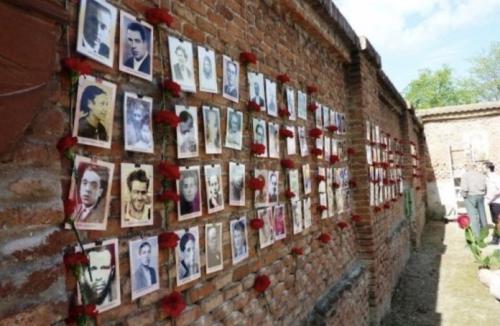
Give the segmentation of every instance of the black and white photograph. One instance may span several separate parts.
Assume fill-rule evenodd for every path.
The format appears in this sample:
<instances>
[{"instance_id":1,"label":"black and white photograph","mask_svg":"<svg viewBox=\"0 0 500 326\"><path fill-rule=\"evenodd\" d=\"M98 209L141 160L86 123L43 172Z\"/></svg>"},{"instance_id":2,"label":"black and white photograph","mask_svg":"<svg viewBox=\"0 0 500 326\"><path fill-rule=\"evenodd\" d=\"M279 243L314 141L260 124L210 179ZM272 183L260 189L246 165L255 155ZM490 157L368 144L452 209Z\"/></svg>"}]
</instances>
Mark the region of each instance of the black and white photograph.
<instances>
[{"instance_id":1,"label":"black and white photograph","mask_svg":"<svg viewBox=\"0 0 500 326\"><path fill-rule=\"evenodd\" d=\"M72 174L69 199L75 201L76 206L71 218L75 223L75 227L80 230L106 230L110 199L112 181L115 164L76 155L74 163L76 173Z\"/></svg>"},{"instance_id":2,"label":"black and white photograph","mask_svg":"<svg viewBox=\"0 0 500 326\"><path fill-rule=\"evenodd\" d=\"M326 172L324 167L318 167L318 174L319 176L323 176L325 179L325 180L321 181L318 182L318 191L319 193L323 193L326 191L326 176Z\"/></svg>"},{"instance_id":3,"label":"black and white photograph","mask_svg":"<svg viewBox=\"0 0 500 326\"><path fill-rule=\"evenodd\" d=\"M287 109L290 114L289 116L289 120L293 121L296 120L296 115L295 96L295 91L291 88L286 88Z\"/></svg>"},{"instance_id":4,"label":"black and white photograph","mask_svg":"<svg viewBox=\"0 0 500 326\"><path fill-rule=\"evenodd\" d=\"M309 164L303 164L302 167L303 180L304 194L306 195L310 194L312 190L312 186L310 174L310 168Z\"/></svg>"},{"instance_id":5,"label":"black and white photograph","mask_svg":"<svg viewBox=\"0 0 500 326\"><path fill-rule=\"evenodd\" d=\"M316 157L319 159L323 159L323 158L327 159L327 158L324 154L324 146L323 135L320 136L314 140L315 142L315 147L321 150L322 152L321 154Z\"/></svg>"},{"instance_id":6,"label":"black and white photograph","mask_svg":"<svg viewBox=\"0 0 500 326\"><path fill-rule=\"evenodd\" d=\"M277 117L278 115L277 93L277 89L276 82L268 79L265 79L266 95L266 103L267 113L271 116Z\"/></svg>"},{"instance_id":7,"label":"black and white photograph","mask_svg":"<svg viewBox=\"0 0 500 326\"><path fill-rule=\"evenodd\" d=\"M295 126L286 126L286 129L292 132L293 136L292 137L288 137L286 138L287 150L287 155L295 155L296 153L296 147L297 139L296 135Z\"/></svg>"},{"instance_id":8,"label":"black and white photograph","mask_svg":"<svg viewBox=\"0 0 500 326\"><path fill-rule=\"evenodd\" d=\"M273 211L272 207L268 207L257 210L257 217L261 219L264 223L263 228L259 229L259 241L261 249L267 247L272 244L273 244L274 240L274 230Z\"/></svg>"},{"instance_id":9,"label":"black and white photograph","mask_svg":"<svg viewBox=\"0 0 500 326\"><path fill-rule=\"evenodd\" d=\"M219 108L215 107L203 106L204 133L205 137L205 150L206 154L222 154L221 125L220 116L220 112Z\"/></svg>"},{"instance_id":10,"label":"black and white photograph","mask_svg":"<svg viewBox=\"0 0 500 326\"><path fill-rule=\"evenodd\" d=\"M221 168L220 164L212 164L210 165L205 165L204 169L206 188L207 202L207 206L208 214L214 213L220 211L224 209L224 200L222 182L221 172Z\"/></svg>"},{"instance_id":11,"label":"black and white photograph","mask_svg":"<svg viewBox=\"0 0 500 326\"><path fill-rule=\"evenodd\" d=\"M160 289L159 268L159 257L158 236L150 236L129 241L129 250L131 279L131 287L132 301L147 294L148 294Z\"/></svg>"},{"instance_id":12,"label":"black and white photograph","mask_svg":"<svg viewBox=\"0 0 500 326\"><path fill-rule=\"evenodd\" d=\"M216 61L215 51L202 46L198 46L198 61L199 79L200 91L211 93L218 93L218 91Z\"/></svg>"},{"instance_id":13,"label":"black and white photograph","mask_svg":"<svg viewBox=\"0 0 500 326\"><path fill-rule=\"evenodd\" d=\"M327 107L323 105L322 107L323 121L323 127L326 128L330 123L330 109Z\"/></svg>"},{"instance_id":14,"label":"black and white photograph","mask_svg":"<svg viewBox=\"0 0 500 326\"><path fill-rule=\"evenodd\" d=\"M256 154L256 156L261 157L267 157L268 150L267 141L267 132L266 121L261 119L253 118L253 142L259 144L261 144L265 146L265 150L263 154Z\"/></svg>"},{"instance_id":15,"label":"black and white photograph","mask_svg":"<svg viewBox=\"0 0 500 326\"><path fill-rule=\"evenodd\" d=\"M177 154L178 158L188 158L197 157L199 154L198 129L198 124L197 107L191 106L176 105L175 108L176 113L180 120L180 122L177 127Z\"/></svg>"},{"instance_id":16,"label":"black and white photograph","mask_svg":"<svg viewBox=\"0 0 500 326\"><path fill-rule=\"evenodd\" d=\"M235 162L229 162L229 206L245 206L245 165L241 163Z\"/></svg>"},{"instance_id":17,"label":"black and white photograph","mask_svg":"<svg viewBox=\"0 0 500 326\"><path fill-rule=\"evenodd\" d=\"M243 116L242 112L235 110L232 108L228 107L227 112L227 119L226 134L225 147L238 150L242 150L242 136L243 120Z\"/></svg>"},{"instance_id":18,"label":"black and white photograph","mask_svg":"<svg viewBox=\"0 0 500 326\"><path fill-rule=\"evenodd\" d=\"M112 83L102 80L97 80L95 77L83 75L79 77L77 95L76 109L74 123L73 136L78 138L78 143L93 146L110 149L112 136L114 111L116 94L116 85Z\"/></svg>"},{"instance_id":19,"label":"black and white photograph","mask_svg":"<svg viewBox=\"0 0 500 326\"><path fill-rule=\"evenodd\" d=\"M223 97L228 99L234 102L238 103L239 99L239 71L240 69L239 62L233 61L230 57L223 55L223 94L222 92Z\"/></svg>"},{"instance_id":20,"label":"black and white photograph","mask_svg":"<svg viewBox=\"0 0 500 326\"><path fill-rule=\"evenodd\" d=\"M309 155L309 150L307 144L307 140L306 131L305 127L301 126L298 126L297 128L298 132L299 148L301 157L305 157Z\"/></svg>"},{"instance_id":21,"label":"black and white photograph","mask_svg":"<svg viewBox=\"0 0 500 326\"><path fill-rule=\"evenodd\" d=\"M141 164L121 163L121 227L133 227L150 225L154 225L153 214L153 165Z\"/></svg>"},{"instance_id":22,"label":"black and white photograph","mask_svg":"<svg viewBox=\"0 0 500 326\"><path fill-rule=\"evenodd\" d=\"M293 234L297 234L303 231L302 207L302 203L301 200L293 200L291 203L292 216L293 222Z\"/></svg>"},{"instance_id":23,"label":"black and white photograph","mask_svg":"<svg viewBox=\"0 0 500 326\"><path fill-rule=\"evenodd\" d=\"M231 246L232 252L232 262L234 266L236 264L249 257L248 248L247 225L247 221L245 215L238 218L231 220L230 223Z\"/></svg>"},{"instance_id":24,"label":"black and white photograph","mask_svg":"<svg viewBox=\"0 0 500 326\"><path fill-rule=\"evenodd\" d=\"M154 142L152 128L152 116L153 98L145 96L140 96L134 93L128 92L124 92L124 129L125 141L125 150L147 153L154 153Z\"/></svg>"},{"instance_id":25,"label":"black and white photograph","mask_svg":"<svg viewBox=\"0 0 500 326\"><path fill-rule=\"evenodd\" d=\"M168 36L168 41L170 61L170 65L172 76L172 80L179 84L182 90L188 92L196 92L196 86L194 70L193 48L192 43L186 40L177 38L173 36Z\"/></svg>"},{"instance_id":26,"label":"black and white photograph","mask_svg":"<svg viewBox=\"0 0 500 326\"><path fill-rule=\"evenodd\" d=\"M78 283L78 304L83 304L82 297L86 298L86 304L95 304L98 312L100 313L116 307L121 304L119 262L119 256L118 239L114 238L100 242L94 242L83 245L83 249L88 258L89 262L88 268L84 268ZM75 252L81 252L80 246L75 246Z\"/></svg>"},{"instance_id":27,"label":"black and white photograph","mask_svg":"<svg viewBox=\"0 0 500 326\"><path fill-rule=\"evenodd\" d=\"M279 197L279 171L269 170L268 173L268 204L274 204L278 203Z\"/></svg>"},{"instance_id":28,"label":"black and white photograph","mask_svg":"<svg viewBox=\"0 0 500 326\"><path fill-rule=\"evenodd\" d=\"M215 223L211 224L205 224L205 244L206 272L207 274L219 271L223 269L223 260L222 237L222 223Z\"/></svg>"},{"instance_id":29,"label":"black and white photograph","mask_svg":"<svg viewBox=\"0 0 500 326\"><path fill-rule=\"evenodd\" d=\"M333 110L331 110L330 113L330 120L329 125L333 125L337 127L338 127L337 112ZM334 133L338 134L338 130Z\"/></svg>"},{"instance_id":30,"label":"black and white photograph","mask_svg":"<svg viewBox=\"0 0 500 326\"><path fill-rule=\"evenodd\" d=\"M78 52L107 66L112 68L114 56L114 44L118 9L104 0L81 0L80 5L77 41L77 52Z\"/></svg>"},{"instance_id":31,"label":"black and white photograph","mask_svg":"<svg viewBox=\"0 0 500 326\"><path fill-rule=\"evenodd\" d=\"M327 196L326 192L324 193L320 193L319 196L320 202L319 200L320 205L328 208ZM322 211L321 210L320 217L321 219L325 219L328 218L328 213L327 209Z\"/></svg>"},{"instance_id":32,"label":"black and white photograph","mask_svg":"<svg viewBox=\"0 0 500 326\"><path fill-rule=\"evenodd\" d=\"M273 207L274 232L274 235L275 241L280 240L286 238L286 230L285 205L283 204L278 204Z\"/></svg>"},{"instance_id":33,"label":"black and white photograph","mask_svg":"<svg viewBox=\"0 0 500 326\"><path fill-rule=\"evenodd\" d=\"M177 269L176 278L176 285L179 286L187 283L199 278L201 274L199 242L199 235L198 226L192 227L176 231L175 232L180 239L175 250L176 262L176 271Z\"/></svg>"},{"instance_id":34,"label":"black and white photograph","mask_svg":"<svg viewBox=\"0 0 500 326\"><path fill-rule=\"evenodd\" d=\"M299 90L298 92L297 101L297 117L300 119L307 120L307 94Z\"/></svg>"},{"instance_id":35,"label":"black and white photograph","mask_svg":"<svg viewBox=\"0 0 500 326\"><path fill-rule=\"evenodd\" d=\"M311 198L309 197L303 199L303 210L304 224L303 222L304 229L305 229L309 228L312 224L311 211Z\"/></svg>"},{"instance_id":36,"label":"black and white photograph","mask_svg":"<svg viewBox=\"0 0 500 326\"><path fill-rule=\"evenodd\" d=\"M268 202L268 197L267 193L268 189L268 171L264 169L255 169L254 173L254 177L260 179L264 182L264 186L262 190L255 190L254 195L255 203L255 207L262 207L267 206Z\"/></svg>"},{"instance_id":37,"label":"black and white photograph","mask_svg":"<svg viewBox=\"0 0 500 326\"><path fill-rule=\"evenodd\" d=\"M178 219L181 221L197 217L202 215L201 194L200 166L180 166L180 179L176 181L180 199L177 204L178 212Z\"/></svg>"},{"instance_id":38,"label":"black and white photograph","mask_svg":"<svg viewBox=\"0 0 500 326\"><path fill-rule=\"evenodd\" d=\"M272 158L280 158L280 148L279 129L280 127L278 123L268 122L268 141L269 157Z\"/></svg>"},{"instance_id":39,"label":"black and white photograph","mask_svg":"<svg viewBox=\"0 0 500 326\"><path fill-rule=\"evenodd\" d=\"M122 10L120 13L120 45L119 68L120 70L130 74L147 80L152 81L153 51L154 38L153 27L143 20L140 20Z\"/></svg>"},{"instance_id":40,"label":"black and white photograph","mask_svg":"<svg viewBox=\"0 0 500 326\"><path fill-rule=\"evenodd\" d=\"M249 94L251 100L258 104L261 108L261 110L265 110L266 106L265 98L264 79L263 74L261 73L248 72Z\"/></svg>"},{"instance_id":41,"label":"black and white photograph","mask_svg":"<svg viewBox=\"0 0 500 326\"><path fill-rule=\"evenodd\" d=\"M317 107L318 107L315 111L315 123L317 128L322 128L323 124L322 119L322 105L316 102Z\"/></svg>"},{"instance_id":42,"label":"black and white photograph","mask_svg":"<svg viewBox=\"0 0 500 326\"><path fill-rule=\"evenodd\" d=\"M290 169L288 172L289 181L289 185L290 191L292 191L295 195L295 197L291 200L295 200L300 197L300 190L299 177L299 173L298 169Z\"/></svg>"},{"instance_id":43,"label":"black and white photograph","mask_svg":"<svg viewBox=\"0 0 500 326\"><path fill-rule=\"evenodd\" d=\"M327 136L323 136L324 146L324 156L325 160L329 160L332 154L331 145L331 138Z\"/></svg>"}]
</instances>

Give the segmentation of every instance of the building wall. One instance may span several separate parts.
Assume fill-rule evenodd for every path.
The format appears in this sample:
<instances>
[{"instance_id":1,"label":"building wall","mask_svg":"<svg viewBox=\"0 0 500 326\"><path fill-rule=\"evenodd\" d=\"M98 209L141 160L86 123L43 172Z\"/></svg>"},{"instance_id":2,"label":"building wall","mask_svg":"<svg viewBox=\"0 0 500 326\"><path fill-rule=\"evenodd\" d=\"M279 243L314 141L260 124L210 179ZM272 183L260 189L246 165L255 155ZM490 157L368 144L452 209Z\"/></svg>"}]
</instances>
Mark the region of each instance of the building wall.
<instances>
[{"instance_id":1,"label":"building wall","mask_svg":"<svg viewBox=\"0 0 500 326\"><path fill-rule=\"evenodd\" d=\"M224 270L207 276L203 271L200 279L174 289L182 292L189 307L176 321L176 325L198 325L280 323L287 325L325 321L333 325L364 325L378 322L388 310L393 289L408 258L410 245L410 225L404 215L402 199L379 214L369 207L368 172L364 150L365 118L377 123L385 131L408 142L421 140L419 125L409 118L405 128L401 117L411 115L392 87L378 77L381 70L374 49L362 47L350 28L329 1L204 1L162 1L162 6L170 10L176 19L172 28L161 28L160 44L166 54L166 35L181 35L196 44L207 45L217 51L219 86L222 73L221 54L238 59L240 52L250 50L258 56L258 65L242 66L240 77L240 103L234 104L217 95L198 92L173 101L167 105L184 104L199 107L207 103L222 108L221 125L225 126L225 109L230 106L245 112L244 151L223 150L223 155L204 155L201 124L199 158L176 160L175 134L169 134L165 149L161 147L161 131L155 128L155 155L147 155L125 152L123 146L122 92L130 90L153 96L155 100L154 111L160 110L158 84L162 76L161 61L155 48L154 82L147 82L124 74L115 70L93 62L94 75L118 84L112 147L108 150L78 145L76 151L83 156L94 155L117 166L121 162L158 163L163 155L181 165L220 163L223 169L223 184L227 185L227 160L235 160L246 164L248 177L254 168L280 169L280 189L284 189L284 173L277 160L252 158L247 150L251 142L250 123L251 113L246 112L245 103L248 98L247 70L259 71L271 79L283 71L290 75L292 88L305 90L306 85L317 84L320 90L315 100L347 115L348 133L344 138L357 151L353 158L336 166L349 165L358 186L353 191L352 214L360 214L362 221L341 232L335 225L341 220L350 222L351 213L344 213L329 219L319 219L316 177L318 166L329 166L327 161L291 156L296 164L310 163L313 181L312 204L313 226L298 235L292 235L291 215L287 215L287 239L264 249L257 249L258 237L255 231L249 230L250 258L233 266L230 258L229 219L243 215L252 218L257 214L250 199L251 190L247 187L247 205L243 208L228 207L219 213L208 216L204 207L204 216L180 223L174 211L165 216L163 203L154 203L154 226L132 230L120 228L120 181L118 171L113 177L111 207L107 230L81 232L83 242L118 237L120 258L121 305L98 316L98 322L103 325L121 323L133 325L171 325L171 320L161 311L161 299L173 289L168 289L169 277L175 275L175 265L169 265L168 252L160 251L160 290L133 302L130 297L130 274L128 242L140 232L147 235L199 225L203 261L204 236L202 227L207 222L223 222ZM75 294L75 279L62 263L63 252L76 244L73 233L60 228L64 220L63 203L68 194L71 165L56 150L57 141L68 133L73 109L69 107L69 81L67 73L56 63L74 52L78 11L75 2L70 2L67 10L56 5L66 19L54 17L54 11L38 7L27 10L24 2L0 5L13 12L12 16L46 22L55 45L47 54L54 63L46 81L44 101L33 104L34 117L25 117L25 127L13 145L0 154L0 276L0 325L24 324L43 325L63 322ZM121 9L137 14L154 5L150 0L109 1ZM251 288L258 274L269 274L272 284L263 298ZM316 239L322 231L332 233L333 242L322 246ZM304 247L305 255L296 259L289 253L293 246ZM307 123L299 119L295 124L313 128L313 120L310 112ZM260 113L254 115L273 122L282 121ZM160 178L155 176L154 193L160 192ZM416 197L417 207L424 207L421 197ZM171 76L167 59L164 74ZM40 61L35 57L30 60L35 68ZM407 167L404 173L405 180L411 180ZM285 143L281 142L281 154L284 158ZM68 24L68 36L64 32L65 20ZM2 55L11 54L2 48ZM26 43L13 46L26 47ZM309 139L309 149L314 141Z\"/></svg>"}]
</instances>

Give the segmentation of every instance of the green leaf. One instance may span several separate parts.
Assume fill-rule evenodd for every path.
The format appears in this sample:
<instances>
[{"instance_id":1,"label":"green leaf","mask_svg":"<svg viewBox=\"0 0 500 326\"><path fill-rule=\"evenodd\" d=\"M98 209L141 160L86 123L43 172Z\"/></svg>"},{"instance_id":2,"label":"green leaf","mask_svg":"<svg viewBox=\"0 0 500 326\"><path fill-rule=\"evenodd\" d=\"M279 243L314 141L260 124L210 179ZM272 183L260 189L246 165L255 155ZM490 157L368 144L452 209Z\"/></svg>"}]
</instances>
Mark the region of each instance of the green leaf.
<instances>
[{"instance_id":1,"label":"green leaf","mask_svg":"<svg viewBox=\"0 0 500 326\"><path fill-rule=\"evenodd\" d=\"M480 232L479 239L478 241L484 241L489 234L489 230L486 226L485 228L482 228Z\"/></svg>"},{"instance_id":2,"label":"green leaf","mask_svg":"<svg viewBox=\"0 0 500 326\"><path fill-rule=\"evenodd\" d=\"M488 246L487 245L485 242L482 241L478 243L478 247L480 248L484 248Z\"/></svg>"}]
</instances>

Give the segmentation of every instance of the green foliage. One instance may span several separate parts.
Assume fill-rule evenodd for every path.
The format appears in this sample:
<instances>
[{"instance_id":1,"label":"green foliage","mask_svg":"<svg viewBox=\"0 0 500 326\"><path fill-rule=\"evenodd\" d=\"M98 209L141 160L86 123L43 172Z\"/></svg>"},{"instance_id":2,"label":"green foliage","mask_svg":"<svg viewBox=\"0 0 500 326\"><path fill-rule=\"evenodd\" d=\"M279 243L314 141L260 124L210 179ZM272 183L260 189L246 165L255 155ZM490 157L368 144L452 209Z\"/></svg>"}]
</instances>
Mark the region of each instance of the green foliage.
<instances>
[{"instance_id":1,"label":"green foliage","mask_svg":"<svg viewBox=\"0 0 500 326\"><path fill-rule=\"evenodd\" d=\"M484 101L500 101L500 42L495 42L490 45L490 49L482 55L474 58L470 59L472 66L470 70L471 80L478 94L479 100Z\"/></svg>"},{"instance_id":2,"label":"green foliage","mask_svg":"<svg viewBox=\"0 0 500 326\"><path fill-rule=\"evenodd\" d=\"M494 250L492 254L488 256L483 257L482 253L482 249L488 245L485 241L489 234L489 229L485 228L481 229L479 237L474 236L470 227L465 229L465 235L467 246L473 255L477 263L484 267L491 268L500 268L500 249Z\"/></svg>"}]
</instances>

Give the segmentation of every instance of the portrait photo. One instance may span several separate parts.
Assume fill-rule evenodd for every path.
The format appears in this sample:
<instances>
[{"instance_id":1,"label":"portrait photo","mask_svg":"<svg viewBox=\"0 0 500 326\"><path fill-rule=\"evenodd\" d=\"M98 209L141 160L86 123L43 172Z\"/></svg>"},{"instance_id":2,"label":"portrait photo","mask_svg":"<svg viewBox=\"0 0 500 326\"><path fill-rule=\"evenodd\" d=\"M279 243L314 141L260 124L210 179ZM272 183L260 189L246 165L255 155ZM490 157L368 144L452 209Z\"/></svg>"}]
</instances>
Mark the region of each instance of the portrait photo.
<instances>
[{"instance_id":1,"label":"portrait photo","mask_svg":"<svg viewBox=\"0 0 500 326\"><path fill-rule=\"evenodd\" d=\"M293 200L291 203L292 216L293 222L293 234L297 234L303 231L302 209L302 204L301 200Z\"/></svg>"},{"instance_id":2,"label":"portrait photo","mask_svg":"<svg viewBox=\"0 0 500 326\"><path fill-rule=\"evenodd\" d=\"M256 102L261 108L261 110L265 110L266 106L265 97L264 78L262 73L248 72L249 94L250 100Z\"/></svg>"},{"instance_id":3,"label":"portrait photo","mask_svg":"<svg viewBox=\"0 0 500 326\"><path fill-rule=\"evenodd\" d=\"M320 201L319 201L321 206L323 206L328 207L327 196L327 194L325 193L320 193L319 196ZM328 211L326 210L324 210L320 212L320 218L323 219L328 218Z\"/></svg>"},{"instance_id":4,"label":"portrait photo","mask_svg":"<svg viewBox=\"0 0 500 326\"><path fill-rule=\"evenodd\" d=\"M227 117L226 136L225 147L240 150L242 149L242 136L243 120L243 116L242 112L233 109L228 107L227 110Z\"/></svg>"},{"instance_id":5,"label":"portrait photo","mask_svg":"<svg viewBox=\"0 0 500 326\"><path fill-rule=\"evenodd\" d=\"M132 227L149 225L153 225L153 165L143 164L139 164L121 163L121 227Z\"/></svg>"},{"instance_id":6,"label":"portrait photo","mask_svg":"<svg viewBox=\"0 0 500 326\"><path fill-rule=\"evenodd\" d=\"M339 124L337 117L337 112L333 110L331 110L330 113L330 120L329 124L332 125L339 127L338 126L338 122ZM338 130L334 133L337 134L338 134Z\"/></svg>"},{"instance_id":7,"label":"portrait photo","mask_svg":"<svg viewBox=\"0 0 500 326\"><path fill-rule=\"evenodd\" d=\"M205 165L204 168L206 190L207 200L207 209L209 214L220 211L224 209L224 201L222 181L221 172L221 168L220 164L214 164L210 165Z\"/></svg>"},{"instance_id":8,"label":"portrait photo","mask_svg":"<svg viewBox=\"0 0 500 326\"><path fill-rule=\"evenodd\" d=\"M220 112L219 108L215 107L203 106L204 133L205 137L205 148L206 154L218 154L222 153L221 129Z\"/></svg>"},{"instance_id":9,"label":"portrait photo","mask_svg":"<svg viewBox=\"0 0 500 326\"><path fill-rule=\"evenodd\" d=\"M86 304L95 304L98 312L100 313L116 307L121 304L119 262L119 257L118 238L98 242L89 243L83 245L83 249L88 258L89 262L88 268L84 268L82 272L77 286L78 298L78 304L83 304L82 297L86 297ZM75 246L75 252L81 252L80 246Z\"/></svg>"},{"instance_id":10,"label":"portrait photo","mask_svg":"<svg viewBox=\"0 0 500 326\"><path fill-rule=\"evenodd\" d=\"M311 211L311 198L309 197L303 199L303 210L304 224L303 222L304 229L305 229L309 228L312 224Z\"/></svg>"},{"instance_id":11,"label":"portrait photo","mask_svg":"<svg viewBox=\"0 0 500 326\"><path fill-rule=\"evenodd\" d=\"M288 169L289 184L289 188L295 195L295 196L292 200L300 197L300 192L299 177L299 173L298 169L290 169L289 171Z\"/></svg>"},{"instance_id":12,"label":"portrait photo","mask_svg":"<svg viewBox=\"0 0 500 326\"><path fill-rule=\"evenodd\" d=\"M283 204L278 204L273 207L274 232L275 241L280 240L286 238L286 226L285 209L285 205Z\"/></svg>"},{"instance_id":13,"label":"portrait photo","mask_svg":"<svg viewBox=\"0 0 500 326\"><path fill-rule=\"evenodd\" d=\"M307 94L301 91L298 91L297 102L297 117L300 119L307 120Z\"/></svg>"},{"instance_id":14,"label":"portrait photo","mask_svg":"<svg viewBox=\"0 0 500 326\"><path fill-rule=\"evenodd\" d=\"M152 128L152 116L153 98L145 96L140 96L134 93L126 92L124 94L124 120L125 150L148 153L154 153L154 142Z\"/></svg>"},{"instance_id":15,"label":"portrait photo","mask_svg":"<svg viewBox=\"0 0 500 326\"><path fill-rule=\"evenodd\" d=\"M222 223L215 223L211 224L205 224L205 244L206 272L207 274L219 271L223 269L223 260L222 237Z\"/></svg>"},{"instance_id":16,"label":"portrait photo","mask_svg":"<svg viewBox=\"0 0 500 326\"><path fill-rule=\"evenodd\" d=\"M322 107L323 121L323 127L326 128L330 123L330 109L327 107L323 105Z\"/></svg>"},{"instance_id":17,"label":"portrait photo","mask_svg":"<svg viewBox=\"0 0 500 326\"><path fill-rule=\"evenodd\" d=\"M268 150L266 126L266 121L261 119L253 118L253 142L259 144L261 144L265 146L265 150L263 154L255 154L256 156L261 157L267 157Z\"/></svg>"},{"instance_id":18,"label":"portrait photo","mask_svg":"<svg viewBox=\"0 0 500 326\"><path fill-rule=\"evenodd\" d=\"M266 101L267 113L271 116L277 117L278 115L277 93L277 89L276 82L273 81L269 79L265 79L266 95Z\"/></svg>"},{"instance_id":19,"label":"portrait photo","mask_svg":"<svg viewBox=\"0 0 500 326\"><path fill-rule=\"evenodd\" d=\"M309 155L309 152L307 144L307 139L305 127L301 126L298 126L297 129L298 129L298 133L299 145L300 153L301 157L304 157Z\"/></svg>"},{"instance_id":20,"label":"portrait photo","mask_svg":"<svg viewBox=\"0 0 500 326\"><path fill-rule=\"evenodd\" d=\"M175 232L179 238L178 244L175 250L176 262L176 285L179 286L187 283L199 278L201 274L200 265L199 235L199 234L197 226L176 231Z\"/></svg>"},{"instance_id":21,"label":"portrait photo","mask_svg":"<svg viewBox=\"0 0 500 326\"><path fill-rule=\"evenodd\" d=\"M254 173L254 177L263 181L264 182L264 186L262 190L254 190L255 207L260 207L267 206L268 202L268 197L267 193L268 187L268 178L267 180L268 175L267 170L261 169L255 169Z\"/></svg>"},{"instance_id":22,"label":"portrait photo","mask_svg":"<svg viewBox=\"0 0 500 326\"><path fill-rule=\"evenodd\" d=\"M176 181L180 199L177 203L178 213L178 217L180 221L197 217L202 215L201 195L200 166L180 166L180 179Z\"/></svg>"},{"instance_id":23,"label":"portrait photo","mask_svg":"<svg viewBox=\"0 0 500 326\"><path fill-rule=\"evenodd\" d=\"M309 164L303 164L302 167L303 180L304 194L306 195L311 193L312 187L311 179L310 174L310 168Z\"/></svg>"},{"instance_id":24,"label":"portrait photo","mask_svg":"<svg viewBox=\"0 0 500 326\"><path fill-rule=\"evenodd\" d=\"M293 121L296 120L296 115L295 96L295 91L291 88L286 88L286 92L287 106L288 112L290 113L289 120Z\"/></svg>"},{"instance_id":25,"label":"portrait photo","mask_svg":"<svg viewBox=\"0 0 500 326\"><path fill-rule=\"evenodd\" d=\"M229 162L229 206L245 206L245 165L241 163L235 162Z\"/></svg>"},{"instance_id":26,"label":"portrait photo","mask_svg":"<svg viewBox=\"0 0 500 326\"><path fill-rule=\"evenodd\" d=\"M202 46L197 46L198 59L199 81L200 91L211 93L218 93L216 61L215 51Z\"/></svg>"},{"instance_id":27,"label":"portrait photo","mask_svg":"<svg viewBox=\"0 0 500 326\"><path fill-rule=\"evenodd\" d=\"M325 160L329 160L332 154L331 147L331 138L327 136L323 136L324 146L324 156Z\"/></svg>"},{"instance_id":28,"label":"portrait photo","mask_svg":"<svg viewBox=\"0 0 500 326\"><path fill-rule=\"evenodd\" d=\"M326 191L326 171L324 167L318 167L318 174L319 176L323 176L325 179L325 180L319 181L318 184L318 191L319 193L323 193Z\"/></svg>"},{"instance_id":29,"label":"portrait photo","mask_svg":"<svg viewBox=\"0 0 500 326\"><path fill-rule=\"evenodd\" d=\"M147 294L148 294L160 289L159 268L159 257L158 236L150 236L129 241L129 250L131 279L131 290L132 300L134 300Z\"/></svg>"},{"instance_id":30,"label":"portrait photo","mask_svg":"<svg viewBox=\"0 0 500 326\"><path fill-rule=\"evenodd\" d=\"M122 10L120 13L120 45L119 68L120 70L130 74L147 80L152 81L153 59L153 49L154 39L153 26L143 20L139 20L132 15Z\"/></svg>"},{"instance_id":31,"label":"portrait photo","mask_svg":"<svg viewBox=\"0 0 500 326\"><path fill-rule=\"evenodd\" d=\"M273 204L278 203L279 197L279 172L278 170L274 171L269 169L268 174L268 202L269 204Z\"/></svg>"},{"instance_id":32,"label":"portrait photo","mask_svg":"<svg viewBox=\"0 0 500 326\"><path fill-rule=\"evenodd\" d=\"M233 61L230 57L223 55L223 97L228 99L234 102L238 103L239 99L239 68L240 70L239 62Z\"/></svg>"},{"instance_id":33,"label":"portrait photo","mask_svg":"<svg viewBox=\"0 0 500 326\"><path fill-rule=\"evenodd\" d=\"M323 127L322 116L322 107L320 103L315 102L318 107L315 112L315 123L317 128L321 128Z\"/></svg>"},{"instance_id":34,"label":"portrait photo","mask_svg":"<svg viewBox=\"0 0 500 326\"><path fill-rule=\"evenodd\" d=\"M257 217L261 219L264 223L263 228L259 229L259 241L261 249L267 247L272 244L273 244L274 240L274 228L273 215L273 211L272 207L268 207L257 210Z\"/></svg>"},{"instance_id":35,"label":"portrait photo","mask_svg":"<svg viewBox=\"0 0 500 326\"><path fill-rule=\"evenodd\" d=\"M324 154L324 149L323 151L324 146L323 135L315 139L315 147L322 150L322 154L317 156L318 159L322 159L325 158L326 160L326 156Z\"/></svg>"},{"instance_id":36,"label":"portrait photo","mask_svg":"<svg viewBox=\"0 0 500 326\"><path fill-rule=\"evenodd\" d=\"M198 131L198 124L197 107L191 106L176 105L175 108L176 113L180 120L180 122L177 127L177 154L178 158L188 158L197 157L199 154Z\"/></svg>"},{"instance_id":37,"label":"portrait photo","mask_svg":"<svg viewBox=\"0 0 500 326\"><path fill-rule=\"evenodd\" d=\"M172 80L179 84L182 90L188 92L196 92L196 87L194 71L193 56L193 47L191 42L169 35L168 40L171 73L172 75Z\"/></svg>"},{"instance_id":38,"label":"portrait photo","mask_svg":"<svg viewBox=\"0 0 500 326\"><path fill-rule=\"evenodd\" d=\"M268 141L269 157L272 158L280 158L280 146L279 129L280 127L278 123L268 122Z\"/></svg>"},{"instance_id":39,"label":"portrait photo","mask_svg":"<svg viewBox=\"0 0 500 326\"><path fill-rule=\"evenodd\" d=\"M99 80L91 76L80 75L78 83L76 109L74 123L73 136L78 138L78 143L88 145L110 149L111 144L116 93L116 85L107 81Z\"/></svg>"},{"instance_id":40,"label":"portrait photo","mask_svg":"<svg viewBox=\"0 0 500 326\"><path fill-rule=\"evenodd\" d=\"M292 132L293 136L294 137L288 137L286 138L287 148L287 155L295 155L296 153L296 137L295 126L286 126L286 129Z\"/></svg>"},{"instance_id":41,"label":"portrait photo","mask_svg":"<svg viewBox=\"0 0 500 326\"><path fill-rule=\"evenodd\" d=\"M76 228L82 230L106 230L111 190L111 187L114 169L114 164L112 163L92 159L76 155L74 163L76 173L72 174L69 199L74 200L76 205L71 218L75 223Z\"/></svg>"},{"instance_id":42,"label":"portrait photo","mask_svg":"<svg viewBox=\"0 0 500 326\"><path fill-rule=\"evenodd\" d=\"M80 5L77 40L77 52L78 52L107 66L112 68L114 56L114 44L118 9L104 0L81 0Z\"/></svg>"},{"instance_id":43,"label":"portrait photo","mask_svg":"<svg viewBox=\"0 0 500 326\"><path fill-rule=\"evenodd\" d=\"M232 262L234 266L236 264L249 257L248 249L247 226L246 228L247 223L245 215L238 218L230 221L230 232L231 240L232 258Z\"/></svg>"}]
</instances>

